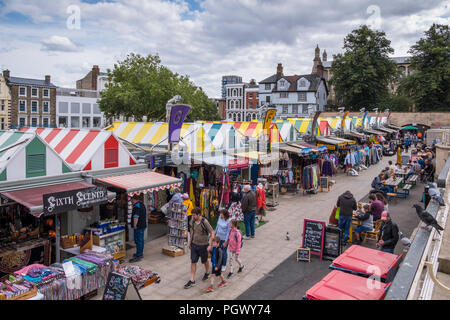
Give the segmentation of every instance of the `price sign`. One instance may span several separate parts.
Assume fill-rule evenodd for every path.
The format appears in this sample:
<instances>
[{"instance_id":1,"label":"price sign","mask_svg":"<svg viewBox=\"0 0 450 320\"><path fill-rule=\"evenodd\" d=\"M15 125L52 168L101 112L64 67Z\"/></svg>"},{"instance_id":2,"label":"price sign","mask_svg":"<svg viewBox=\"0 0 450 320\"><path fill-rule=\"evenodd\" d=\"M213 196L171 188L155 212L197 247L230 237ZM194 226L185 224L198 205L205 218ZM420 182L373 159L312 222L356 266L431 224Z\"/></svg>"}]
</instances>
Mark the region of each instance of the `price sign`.
<instances>
[{"instance_id":1,"label":"price sign","mask_svg":"<svg viewBox=\"0 0 450 320\"><path fill-rule=\"evenodd\" d=\"M318 221L306 219L304 221L303 237L302 246L304 248L309 248L312 254L320 255L322 261L323 250L323 246L325 230L326 223L322 221Z\"/></svg>"}]
</instances>

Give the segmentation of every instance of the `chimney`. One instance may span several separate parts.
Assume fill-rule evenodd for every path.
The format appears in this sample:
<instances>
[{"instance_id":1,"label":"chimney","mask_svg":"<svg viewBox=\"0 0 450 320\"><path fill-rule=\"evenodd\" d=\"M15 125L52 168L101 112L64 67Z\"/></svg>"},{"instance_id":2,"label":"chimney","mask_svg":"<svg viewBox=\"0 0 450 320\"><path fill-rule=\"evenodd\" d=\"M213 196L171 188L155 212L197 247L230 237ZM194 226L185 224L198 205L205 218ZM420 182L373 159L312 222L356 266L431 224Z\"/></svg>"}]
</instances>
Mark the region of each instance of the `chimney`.
<instances>
[{"instance_id":1,"label":"chimney","mask_svg":"<svg viewBox=\"0 0 450 320\"><path fill-rule=\"evenodd\" d=\"M90 90L97 90L97 84L98 78L100 71L99 66L97 65L93 65L92 71L91 86Z\"/></svg>"},{"instance_id":2,"label":"chimney","mask_svg":"<svg viewBox=\"0 0 450 320\"><path fill-rule=\"evenodd\" d=\"M5 80L5 81L9 81L10 73L10 71L8 70L4 70L3 72L3 76Z\"/></svg>"},{"instance_id":3,"label":"chimney","mask_svg":"<svg viewBox=\"0 0 450 320\"><path fill-rule=\"evenodd\" d=\"M281 63L278 63L277 70L277 77L279 77L283 76L283 67Z\"/></svg>"},{"instance_id":4,"label":"chimney","mask_svg":"<svg viewBox=\"0 0 450 320\"><path fill-rule=\"evenodd\" d=\"M45 75L45 81L46 83L50 83L51 77L50 75Z\"/></svg>"},{"instance_id":5,"label":"chimney","mask_svg":"<svg viewBox=\"0 0 450 320\"><path fill-rule=\"evenodd\" d=\"M327 61L327 54L325 49L323 53L322 59L324 62Z\"/></svg>"}]
</instances>

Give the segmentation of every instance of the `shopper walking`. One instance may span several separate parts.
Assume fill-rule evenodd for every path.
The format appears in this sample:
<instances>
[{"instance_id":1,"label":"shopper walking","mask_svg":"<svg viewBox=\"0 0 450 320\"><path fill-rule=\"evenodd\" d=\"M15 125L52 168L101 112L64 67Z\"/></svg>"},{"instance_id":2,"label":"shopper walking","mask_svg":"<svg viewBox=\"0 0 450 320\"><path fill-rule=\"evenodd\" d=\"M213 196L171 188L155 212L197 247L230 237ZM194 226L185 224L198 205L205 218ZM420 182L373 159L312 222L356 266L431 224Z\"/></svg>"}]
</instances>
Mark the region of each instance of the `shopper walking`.
<instances>
[{"instance_id":1,"label":"shopper walking","mask_svg":"<svg viewBox=\"0 0 450 320\"><path fill-rule=\"evenodd\" d=\"M190 229L190 240L187 247L191 250L191 267L190 280L185 284L184 288L187 289L195 285L195 278L196 268L199 258L201 259L201 263L205 265L205 273L202 279L204 281L208 280L209 276L210 276L209 272L208 251L211 249L212 239L214 239L214 231L210 224L201 214L201 208L195 207L192 211L192 217Z\"/></svg>"},{"instance_id":2,"label":"shopper walking","mask_svg":"<svg viewBox=\"0 0 450 320\"><path fill-rule=\"evenodd\" d=\"M394 253L394 250L399 238L399 231L398 227L392 220L390 216L389 212L383 211L381 218L383 222L381 228L381 232L378 241L376 245L380 248L381 251L390 253Z\"/></svg>"},{"instance_id":3,"label":"shopper walking","mask_svg":"<svg viewBox=\"0 0 450 320\"><path fill-rule=\"evenodd\" d=\"M134 195L131 200L133 206L132 213L132 225L134 233L134 239L136 246L136 253L132 256L134 257L128 261L132 263L139 261L143 258L144 240L144 233L147 227L147 218L146 209L144 205L140 200L139 195Z\"/></svg>"},{"instance_id":4,"label":"shopper walking","mask_svg":"<svg viewBox=\"0 0 450 320\"><path fill-rule=\"evenodd\" d=\"M344 236L343 245L346 245L349 238L349 231L352 221L353 211L357 209L357 204L355 199L352 193L348 190L340 196L337 201L337 207L340 207L339 218L338 222L339 228L344 231Z\"/></svg>"},{"instance_id":5,"label":"shopper walking","mask_svg":"<svg viewBox=\"0 0 450 320\"><path fill-rule=\"evenodd\" d=\"M222 264L221 266L222 272L225 272L226 268L227 261L228 241L229 236L231 227L230 226L230 215L227 209L223 209L220 211L220 215L216 225L215 234L216 236L220 237L220 246L223 250L223 255Z\"/></svg>"},{"instance_id":6,"label":"shopper walking","mask_svg":"<svg viewBox=\"0 0 450 320\"><path fill-rule=\"evenodd\" d=\"M242 188L245 194L241 202L242 211L244 215L244 220L246 236L243 238L246 239L255 238L255 227L256 205L256 198L255 194L251 190L250 185L246 185Z\"/></svg>"},{"instance_id":7,"label":"shopper walking","mask_svg":"<svg viewBox=\"0 0 450 320\"><path fill-rule=\"evenodd\" d=\"M244 266L239 258L240 251L242 243L242 235L239 229L238 221L234 219L230 221L230 232L228 238L228 247L230 254L230 272L228 273L227 278L231 278L233 274L234 269L233 264L235 260L239 264L239 268L237 272L238 273L242 272Z\"/></svg>"},{"instance_id":8,"label":"shopper walking","mask_svg":"<svg viewBox=\"0 0 450 320\"><path fill-rule=\"evenodd\" d=\"M205 290L208 292L214 291L214 285L216 276L220 277L221 281L218 286L220 288L226 286L227 282L225 281L223 276L221 267L223 258L224 249L220 246L221 238L217 236L212 240L212 247L209 247L208 250L211 254L212 273L211 280L211 285Z\"/></svg>"}]
</instances>

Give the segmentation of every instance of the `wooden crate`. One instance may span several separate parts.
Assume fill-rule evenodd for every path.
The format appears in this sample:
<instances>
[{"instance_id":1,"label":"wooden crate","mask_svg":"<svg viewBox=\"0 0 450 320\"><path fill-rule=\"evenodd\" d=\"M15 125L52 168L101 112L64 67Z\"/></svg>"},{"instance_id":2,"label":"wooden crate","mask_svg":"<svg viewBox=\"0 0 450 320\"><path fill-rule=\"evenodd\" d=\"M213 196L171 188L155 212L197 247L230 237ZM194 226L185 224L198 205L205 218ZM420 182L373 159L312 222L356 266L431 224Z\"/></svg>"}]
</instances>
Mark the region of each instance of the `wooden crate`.
<instances>
[{"instance_id":1,"label":"wooden crate","mask_svg":"<svg viewBox=\"0 0 450 320\"><path fill-rule=\"evenodd\" d=\"M122 260L126 257L126 253L125 251L121 251L123 252L113 253L112 256L113 256L115 260Z\"/></svg>"},{"instance_id":2,"label":"wooden crate","mask_svg":"<svg viewBox=\"0 0 450 320\"><path fill-rule=\"evenodd\" d=\"M26 300L31 298L37 295L37 287L35 286L34 285L33 289L23 294L10 298L11 299L6 299L6 296L2 295L0 295L0 300Z\"/></svg>"},{"instance_id":3,"label":"wooden crate","mask_svg":"<svg viewBox=\"0 0 450 320\"><path fill-rule=\"evenodd\" d=\"M169 256L174 257L180 256L184 254L184 250L183 249L179 249L182 250L177 252L163 248L162 250L162 254L163 253Z\"/></svg>"}]
</instances>

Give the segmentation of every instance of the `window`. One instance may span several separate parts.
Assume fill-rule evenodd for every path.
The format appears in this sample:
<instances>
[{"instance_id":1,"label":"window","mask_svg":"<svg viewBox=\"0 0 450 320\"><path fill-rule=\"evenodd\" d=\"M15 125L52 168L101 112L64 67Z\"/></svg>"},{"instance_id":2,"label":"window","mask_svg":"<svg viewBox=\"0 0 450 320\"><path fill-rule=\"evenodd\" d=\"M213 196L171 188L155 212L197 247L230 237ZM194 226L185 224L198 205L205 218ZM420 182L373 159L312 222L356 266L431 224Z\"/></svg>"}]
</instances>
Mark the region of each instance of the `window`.
<instances>
[{"instance_id":1,"label":"window","mask_svg":"<svg viewBox=\"0 0 450 320\"><path fill-rule=\"evenodd\" d=\"M256 93L256 98L259 98L259 93Z\"/></svg>"},{"instance_id":2,"label":"window","mask_svg":"<svg viewBox=\"0 0 450 320\"><path fill-rule=\"evenodd\" d=\"M31 112L34 113L38 113L38 101L34 100L32 101L31 102Z\"/></svg>"},{"instance_id":3,"label":"window","mask_svg":"<svg viewBox=\"0 0 450 320\"><path fill-rule=\"evenodd\" d=\"M31 96L34 97L38 97L38 88L31 88Z\"/></svg>"},{"instance_id":4,"label":"window","mask_svg":"<svg viewBox=\"0 0 450 320\"><path fill-rule=\"evenodd\" d=\"M94 104L93 107L93 113L96 114L101 114L101 112L99 108L99 105L98 104Z\"/></svg>"},{"instance_id":5,"label":"window","mask_svg":"<svg viewBox=\"0 0 450 320\"><path fill-rule=\"evenodd\" d=\"M1 100L1 111L4 111L5 109L5 100Z\"/></svg>"},{"instance_id":6,"label":"window","mask_svg":"<svg viewBox=\"0 0 450 320\"><path fill-rule=\"evenodd\" d=\"M26 87L19 87L19 96L25 96L25 97L27 96L26 91Z\"/></svg>"},{"instance_id":7,"label":"window","mask_svg":"<svg viewBox=\"0 0 450 320\"><path fill-rule=\"evenodd\" d=\"M37 127L38 125L38 118L34 117L32 117L31 120L31 126L33 127Z\"/></svg>"},{"instance_id":8,"label":"window","mask_svg":"<svg viewBox=\"0 0 450 320\"><path fill-rule=\"evenodd\" d=\"M42 122L43 127L49 127L49 118L47 117L43 117Z\"/></svg>"},{"instance_id":9,"label":"window","mask_svg":"<svg viewBox=\"0 0 450 320\"><path fill-rule=\"evenodd\" d=\"M24 117L19 117L19 126L26 126L26 118Z\"/></svg>"},{"instance_id":10,"label":"window","mask_svg":"<svg viewBox=\"0 0 450 320\"><path fill-rule=\"evenodd\" d=\"M265 90L270 90L271 88L271 84L265 84Z\"/></svg>"},{"instance_id":11,"label":"window","mask_svg":"<svg viewBox=\"0 0 450 320\"><path fill-rule=\"evenodd\" d=\"M293 114L297 114L298 112L298 105L296 104L295 103L292 107L292 112Z\"/></svg>"},{"instance_id":12,"label":"window","mask_svg":"<svg viewBox=\"0 0 450 320\"><path fill-rule=\"evenodd\" d=\"M58 117L58 123L59 127L67 128L68 126L68 122L67 117Z\"/></svg>"},{"instance_id":13,"label":"window","mask_svg":"<svg viewBox=\"0 0 450 320\"><path fill-rule=\"evenodd\" d=\"M305 87L306 85L306 81L304 80L300 80L300 87Z\"/></svg>"},{"instance_id":14,"label":"window","mask_svg":"<svg viewBox=\"0 0 450 320\"><path fill-rule=\"evenodd\" d=\"M299 92L298 95L298 101L306 101L306 93L304 92Z\"/></svg>"},{"instance_id":15,"label":"window","mask_svg":"<svg viewBox=\"0 0 450 320\"><path fill-rule=\"evenodd\" d=\"M280 86L283 87L285 86L285 80L280 80Z\"/></svg>"},{"instance_id":16,"label":"window","mask_svg":"<svg viewBox=\"0 0 450 320\"><path fill-rule=\"evenodd\" d=\"M270 96L266 96L266 103L270 103Z\"/></svg>"},{"instance_id":17,"label":"window","mask_svg":"<svg viewBox=\"0 0 450 320\"><path fill-rule=\"evenodd\" d=\"M308 105L307 104L303 104L302 107L302 113L304 114L308 114Z\"/></svg>"},{"instance_id":18,"label":"window","mask_svg":"<svg viewBox=\"0 0 450 320\"><path fill-rule=\"evenodd\" d=\"M26 102L28 101L24 100L19 100L19 112L24 113L26 113L27 112L26 107L27 107Z\"/></svg>"},{"instance_id":19,"label":"window","mask_svg":"<svg viewBox=\"0 0 450 320\"><path fill-rule=\"evenodd\" d=\"M280 98L288 98L289 94L288 92L280 92Z\"/></svg>"},{"instance_id":20,"label":"window","mask_svg":"<svg viewBox=\"0 0 450 320\"><path fill-rule=\"evenodd\" d=\"M71 122L70 124L71 128L79 128L80 126L80 121L79 117L71 117Z\"/></svg>"},{"instance_id":21,"label":"window","mask_svg":"<svg viewBox=\"0 0 450 320\"><path fill-rule=\"evenodd\" d=\"M97 128L101 127L101 118L99 117L94 117L93 120L93 127L99 127Z\"/></svg>"},{"instance_id":22,"label":"window","mask_svg":"<svg viewBox=\"0 0 450 320\"><path fill-rule=\"evenodd\" d=\"M43 97L48 98L50 98L50 90L48 89L43 89Z\"/></svg>"},{"instance_id":23,"label":"window","mask_svg":"<svg viewBox=\"0 0 450 320\"><path fill-rule=\"evenodd\" d=\"M85 114L91 114L91 104L87 103L83 103L82 106L82 113Z\"/></svg>"},{"instance_id":24,"label":"window","mask_svg":"<svg viewBox=\"0 0 450 320\"><path fill-rule=\"evenodd\" d=\"M288 106L287 105L282 107L282 112L283 114L287 114L288 112Z\"/></svg>"},{"instance_id":25,"label":"window","mask_svg":"<svg viewBox=\"0 0 450 320\"><path fill-rule=\"evenodd\" d=\"M69 113L68 110L68 102L59 102L58 109L58 113Z\"/></svg>"},{"instance_id":26,"label":"window","mask_svg":"<svg viewBox=\"0 0 450 320\"><path fill-rule=\"evenodd\" d=\"M71 103L71 113L74 113L79 114L80 112L80 103Z\"/></svg>"},{"instance_id":27,"label":"window","mask_svg":"<svg viewBox=\"0 0 450 320\"><path fill-rule=\"evenodd\" d=\"M85 128L89 128L90 126L90 117L83 117L82 122L82 127Z\"/></svg>"},{"instance_id":28,"label":"window","mask_svg":"<svg viewBox=\"0 0 450 320\"><path fill-rule=\"evenodd\" d=\"M42 104L42 109L43 111L41 112L45 113L49 113L49 101L43 101Z\"/></svg>"},{"instance_id":29,"label":"window","mask_svg":"<svg viewBox=\"0 0 450 320\"><path fill-rule=\"evenodd\" d=\"M249 108L253 108L253 103L251 102L249 102Z\"/></svg>"}]
</instances>

